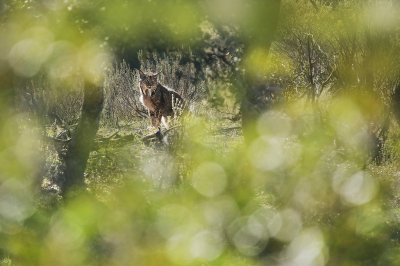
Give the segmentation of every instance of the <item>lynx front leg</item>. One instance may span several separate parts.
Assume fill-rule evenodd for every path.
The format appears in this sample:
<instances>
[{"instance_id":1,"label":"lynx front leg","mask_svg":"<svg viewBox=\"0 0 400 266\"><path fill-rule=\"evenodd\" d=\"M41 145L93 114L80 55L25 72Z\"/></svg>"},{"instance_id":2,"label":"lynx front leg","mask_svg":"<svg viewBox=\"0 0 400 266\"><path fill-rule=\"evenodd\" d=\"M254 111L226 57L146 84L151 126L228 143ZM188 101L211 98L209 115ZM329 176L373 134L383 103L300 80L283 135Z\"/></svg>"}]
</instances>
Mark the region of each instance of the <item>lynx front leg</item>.
<instances>
[{"instance_id":1,"label":"lynx front leg","mask_svg":"<svg viewBox=\"0 0 400 266\"><path fill-rule=\"evenodd\" d=\"M149 109L149 115L151 123L151 126L156 127L157 127L157 119L156 112L154 111L150 111Z\"/></svg>"},{"instance_id":2,"label":"lynx front leg","mask_svg":"<svg viewBox=\"0 0 400 266\"><path fill-rule=\"evenodd\" d=\"M168 124L169 120L168 122L168 116L162 116L162 121L164 125L168 128L169 128L169 122Z\"/></svg>"},{"instance_id":3,"label":"lynx front leg","mask_svg":"<svg viewBox=\"0 0 400 266\"><path fill-rule=\"evenodd\" d=\"M156 127L160 127L161 123L162 116L160 111L156 111L155 114L155 119Z\"/></svg>"}]
</instances>

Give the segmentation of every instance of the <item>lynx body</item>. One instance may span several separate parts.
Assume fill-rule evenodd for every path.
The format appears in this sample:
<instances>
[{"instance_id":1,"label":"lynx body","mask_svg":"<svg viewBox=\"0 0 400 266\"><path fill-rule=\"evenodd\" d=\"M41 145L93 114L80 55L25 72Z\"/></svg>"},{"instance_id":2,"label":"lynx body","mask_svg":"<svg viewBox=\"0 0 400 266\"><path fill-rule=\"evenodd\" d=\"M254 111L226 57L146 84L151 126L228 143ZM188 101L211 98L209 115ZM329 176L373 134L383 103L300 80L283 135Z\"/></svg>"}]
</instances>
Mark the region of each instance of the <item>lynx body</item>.
<instances>
[{"instance_id":1,"label":"lynx body","mask_svg":"<svg viewBox=\"0 0 400 266\"><path fill-rule=\"evenodd\" d=\"M155 127L160 127L162 118L167 125L168 121L168 116L172 118L174 117L174 112L173 107L177 107L182 108L184 104L182 97L178 93L171 89L164 86L157 82L157 77L161 72L156 73L146 72L139 71L140 80L139 78L140 102L148 109L151 125Z\"/></svg>"}]
</instances>

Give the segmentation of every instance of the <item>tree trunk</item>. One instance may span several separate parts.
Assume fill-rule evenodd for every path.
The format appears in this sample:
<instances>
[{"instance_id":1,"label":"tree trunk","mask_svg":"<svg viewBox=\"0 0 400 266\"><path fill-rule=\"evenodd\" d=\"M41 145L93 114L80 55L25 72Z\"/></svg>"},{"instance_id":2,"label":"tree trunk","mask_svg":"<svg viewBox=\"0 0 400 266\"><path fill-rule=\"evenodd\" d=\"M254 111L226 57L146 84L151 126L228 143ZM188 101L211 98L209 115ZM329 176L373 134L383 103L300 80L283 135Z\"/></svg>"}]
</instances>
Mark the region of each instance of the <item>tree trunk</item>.
<instances>
[{"instance_id":1,"label":"tree trunk","mask_svg":"<svg viewBox=\"0 0 400 266\"><path fill-rule=\"evenodd\" d=\"M396 86L396 87L392 96L392 101L391 106L392 112L395 118L398 125L400 126L400 81Z\"/></svg>"},{"instance_id":2,"label":"tree trunk","mask_svg":"<svg viewBox=\"0 0 400 266\"><path fill-rule=\"evenodd\" d=\"M76 129L73 134L72 139L68 146L65 159L65 166L64 179L61 188L61 193L64 198L70 198L77 194L84 193L85 189L84 180L84 173L91 149L94 143L94 139L98 130L100 117L103 107L104 95L103 88L92 84L85 83L84 92L84 99L80 119Z\"/></svg>"}]
</instances>

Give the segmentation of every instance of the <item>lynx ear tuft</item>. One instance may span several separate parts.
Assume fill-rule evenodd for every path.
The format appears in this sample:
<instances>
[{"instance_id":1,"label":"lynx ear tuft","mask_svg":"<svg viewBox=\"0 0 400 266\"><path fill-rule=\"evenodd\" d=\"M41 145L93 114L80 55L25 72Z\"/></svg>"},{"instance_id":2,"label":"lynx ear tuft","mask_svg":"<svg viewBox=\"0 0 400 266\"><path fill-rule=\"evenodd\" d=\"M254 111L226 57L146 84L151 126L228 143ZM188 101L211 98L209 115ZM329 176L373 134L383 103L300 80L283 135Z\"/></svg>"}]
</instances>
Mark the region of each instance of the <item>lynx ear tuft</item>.
<instances>
[{"instance_id":1,"label":"lynx ear tuft","mask_svg":"<svg viewBox=\"0 0 400 266\"><path fill-rule=\"evenodd\" d=\"M145 74L140 70L135 68L133 69L136 70L139 72L139 76L141 77Z\"/></svg>"},{"instance_id":2,"label":"lynx ear tuft","mask_svg":"<svg viewBox=\"0 0 400 266\"><path fill-rule=\"evenodd\" d=\"M157 76L161 73L163 72L161 71L160 71L153 76Z\"/></svg>"}]
</instances>

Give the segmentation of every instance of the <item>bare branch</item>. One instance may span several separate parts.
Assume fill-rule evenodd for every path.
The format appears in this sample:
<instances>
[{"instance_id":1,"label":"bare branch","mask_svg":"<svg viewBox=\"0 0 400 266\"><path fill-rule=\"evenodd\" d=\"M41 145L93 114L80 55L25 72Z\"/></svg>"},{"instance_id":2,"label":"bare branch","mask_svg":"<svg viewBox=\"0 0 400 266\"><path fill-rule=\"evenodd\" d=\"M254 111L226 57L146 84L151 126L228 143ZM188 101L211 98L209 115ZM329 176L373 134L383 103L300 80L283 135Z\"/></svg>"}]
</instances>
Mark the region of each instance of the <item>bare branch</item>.
<instances>
[{"instance_id":1,"label":"bare branch","mask_svg":"<svg viewBox=\"0 0 400 266\"><path fill-rule=\"evenodd\" d=\"M180 125L176 126L175 126L166 130L163 134L165 135L172 130L178 128L179 127L183 127Z\"/></svg>"},{"instance_id":2,"label":"bare branch","mask_svg":"<svg viewBox=\"0 0 400 266\"><path fill-rule=\"evenodd\" d=\"M157 131L151 134L149 134L141 138L143 139L140 139L144 142L146 142L150 140L151 139L156 138L160 140L160 142L163 138L164 137L161 131L161 130L160 126Z\"/></svg>"},{"instance_id":3,"label":"bare branch","mask_svg":"<svg viewBox=\"0 0 400 266\"><path fill-rule=\"evenodd\" d=\"M55 138L48 136L44 136L43 140L44 140L54 145L59 144L57 145L62 144L67 144L73 139L64 140L56 138Z\"/></svg>"},{"instance_id":4,"label":"bare branch","mask_svg":"<svg viewBox=\"0 0 400 266\"><path fill-rule=\"evenodd\" d=\"M96 139L97 142L107 141L114 137L115 136L119 133L119 130L117 130L117 131L108 137L107 137Z\"/></svg>"}]
</instances>

